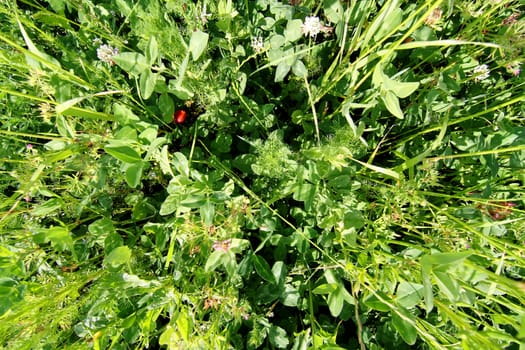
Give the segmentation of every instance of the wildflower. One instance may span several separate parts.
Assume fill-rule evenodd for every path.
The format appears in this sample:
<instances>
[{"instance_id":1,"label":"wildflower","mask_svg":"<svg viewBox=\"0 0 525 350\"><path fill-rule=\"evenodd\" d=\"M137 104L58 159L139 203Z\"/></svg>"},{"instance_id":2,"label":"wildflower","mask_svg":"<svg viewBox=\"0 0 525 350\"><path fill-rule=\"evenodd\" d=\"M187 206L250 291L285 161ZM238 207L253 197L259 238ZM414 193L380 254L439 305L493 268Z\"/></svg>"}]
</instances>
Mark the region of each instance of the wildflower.
<instances>
[{"instance_id":1,"label":"wildflower","mask_svg":"<svg viewBox=\"0 0 525 350\"><path fill-rule=\"evenodd\" d=\"M518 76L521 72L521 68L519 63L518 62L514 62L507 65L506 66L507 72L513 74L511 75Z\"/></svg>"},{"instance_id":2,"label":"wildflower","mask_svg":"<svg viewBox=\"0 0 525 350\"><path fill-rule=\"evenodd\" d=\"M502 23L503 25L507 25L508 26L513 24L517 22L520 15L520 13L519 12L511 14L509 17L508 17L503 20Z\"/></svg>"},{"instance_id":3,"label":"wildflower","mask_svg":"<svg viewBox=\"0 0 525 350\"><path fill-rule=\"evenodd\" d=\"M226 239L228 240L220 241L215 241L212 247L216 251L220 251L226 253L229 251L231 243L231 239Z\"/></svg>"},{"instance_id":4,"label":"wildflower","mask_svg":"<svg viewBox=\"0 0 525 350\"><path fill-rule=\"evenodd\" d=\"M118 50L117 48L114 48L109 45L105 44L102 44L97 50L97 57L102 61L114 66L115 62L113 60L113 56L117 55L119 51Z\"/></svg>"},{"instance_id":5,"label":"wildflower","mask_svg":"<svg viewBox=\"0 0 525 350\"><path fill-rule=\"evenodd\" d=\"M202 309L206 310L211 308L216 310L218 309L221 302L217 297L213 296L207 298L204 303L204 308Z\"/></svg>"},{"instance_id":6,"label":"wildflower","mask_svg":"<svg viewBox=\"0 0 525 350\"><path fill-rule=\"evenodd\" d=\"M28 150L32 150L33 149L33 145L29 143L29 144L26 145L26 149Z\"/></svg>"},{"instance_id":7,"label":"wildflower","mask_svg":"<svg viewBox=\"0 0 525 350\"><path fill-rule=\"evenodd\" d=\"M317 35L321 30L322 25L321 24L319 18L314 16L310 16L306 17L304 22L301 26L302 31L303 35L312 37L316 37Z\"/></svg>"},{"instance_id":8,"label":"wildflower","mask_svg":"<svg viewBox=\"0 0 525 350\"><path fill-rule=\"evenodd\" d=\"M204 24L206 24L208 21L208 17L212 16L210 15L212 14L207 13L207 8L206 4L203 4L202 7L202 9L199 16L197 16L197 20L199 20Z\"/></svg>"},{"instance_id":9,"label":"wildflower","mask_svg":"<svg viewBox=\"0 0 525 350\"><path fill-rule=\"evenodd\" d=\"M255 53L259 53L263 51L264 49L264 47L263 38L259 36L257 37L252 38L251 45L251 46Z\"/></svg>"},{"instance_id":10,"label":"wildflower","mask_svg":"<svg viewBox=\"0 0 525 350\"><path fill-rule=\"evenodd\" d=\"M490 72L487 65L486 64L482 64L473 69L474 79L477 82L487 79L490 75Z\"/></svg>"},{"instance_id":11,"label":"wildflower","mask_svg":"<svg viewBox=\"0 0 525 350\"><path fill-rule=\"evenodd\" d=\"M431 27L434 27L441 19L443 14L443 10L440 8L436 8L431 12L425 20L424 23L427 25Z\"/></svg>"},{"instance_id":12,"label":"wildflower","mask_svg":"<svg viewBox=\"0 0 525 350\"><path fill-rule=\"evenodd\" d=\"M53 108L50 103L46 102L42 102L44 103L40 103L38 107L40 114L41 117L43 118L44 122L48 123L52 120L51 119Z\"/></svg>"}]
</instances>

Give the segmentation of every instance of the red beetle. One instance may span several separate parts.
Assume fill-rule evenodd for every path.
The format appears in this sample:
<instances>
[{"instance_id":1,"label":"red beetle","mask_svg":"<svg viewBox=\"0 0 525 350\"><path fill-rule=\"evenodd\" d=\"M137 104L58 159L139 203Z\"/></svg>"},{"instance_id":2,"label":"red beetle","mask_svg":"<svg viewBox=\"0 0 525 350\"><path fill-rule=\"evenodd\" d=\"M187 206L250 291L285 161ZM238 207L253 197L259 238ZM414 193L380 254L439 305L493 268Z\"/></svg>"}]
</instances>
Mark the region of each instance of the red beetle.
<instances>
[{"instance_id":1,"label":"red beetle","mask_svg":"<svg viewBox=\"0 0 525 350\"><path fill-rule=\"evenodd\" d=\"M173 122L177 124L182 124L186 121L188 114L185 110L178 110L174 113L173 118Z\"/></svg>"}]
</instances>

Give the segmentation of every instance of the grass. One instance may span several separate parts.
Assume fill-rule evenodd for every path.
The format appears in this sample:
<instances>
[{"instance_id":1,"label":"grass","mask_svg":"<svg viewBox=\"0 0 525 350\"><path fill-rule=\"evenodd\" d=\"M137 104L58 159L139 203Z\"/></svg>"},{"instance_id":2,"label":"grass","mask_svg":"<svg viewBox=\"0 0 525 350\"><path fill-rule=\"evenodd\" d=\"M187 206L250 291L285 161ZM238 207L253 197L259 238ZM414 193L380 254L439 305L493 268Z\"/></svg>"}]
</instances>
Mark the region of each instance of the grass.
<instances>
[{"instance_id":1,"label":"grass","mask_svg":"<svg viewBox=\"0 0 525 350\"><path fill-rule=\"evenodd\" d=\"M522 349L525 337L524 224L525 139L523 77L524 7L519 0L455 2L362 1L148 1L28 1L0 2L0 70L2 74L0 127L0 347L8 349L158 349Z\"/></svg>"}]
</instances>

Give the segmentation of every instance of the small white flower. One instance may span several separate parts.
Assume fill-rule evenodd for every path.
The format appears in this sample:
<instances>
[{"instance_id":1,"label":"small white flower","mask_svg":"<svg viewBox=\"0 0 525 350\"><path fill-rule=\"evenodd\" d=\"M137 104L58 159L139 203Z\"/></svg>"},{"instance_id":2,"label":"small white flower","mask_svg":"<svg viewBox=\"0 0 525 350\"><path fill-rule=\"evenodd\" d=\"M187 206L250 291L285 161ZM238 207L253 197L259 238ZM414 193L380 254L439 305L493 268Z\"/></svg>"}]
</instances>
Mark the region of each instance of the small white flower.
<instances>
[{"instance_id":1,"label":"small white flower","mask_svg":"<svg viewBox=\"0 0 525 350\"><path fill-rule=\"evenodd\" d=\"M474 80L478 82L486 79L490 76L490 72L488 66L485 64L483 64L478 66L473 70Z\"/></svg>"},{"instance_id":2,"label":"small white flower","mask_svg":"<svg viewBox=\"0 0 525 350\"><path fill-rule=\"evenodd\" d=\"M263 38L259 36L257 37L252 38L251 42L251 46L255 53L259 53L263 51L264 49L264 47Z\"/></svg>"},{"instance_id":3,"label":"small white flower","mask_svg":"<svg viewBox=\"0 0 525 350\"><path fill-rule=\"evenodd\" d=\"M318 17L313 16L310 16L306 17L304 22L301 26L302 31L303 35L312 37L316 37L319 32L321 31L322 27L322 26Z\"/></svg>"},{"instance_id":4,"label":"small white flower","mask_svg":"<svg viewBox=\"0 0 525 350\"><path fill-rule=\"evenodd\" d=\"M114 56L118 54L119 50L116 48L111 47L110 45L105 44L100 46L97 50L97 56L100 60L109 64L112 65L114 64L113 57Z\"/></svg>"},{"instance_id":5,"label":"small white flower","mask_svg":"<svg viewBox=\"0 0 525 350\"><path fill-rule=\"evenodd\" d=\"M208 21L208 17L211 17L211 14L207 13L207 5L205 4L203 4L202 9L199 16L196 18L199 20L204 24L206 24Z\"/></svg>"}]
</instances>

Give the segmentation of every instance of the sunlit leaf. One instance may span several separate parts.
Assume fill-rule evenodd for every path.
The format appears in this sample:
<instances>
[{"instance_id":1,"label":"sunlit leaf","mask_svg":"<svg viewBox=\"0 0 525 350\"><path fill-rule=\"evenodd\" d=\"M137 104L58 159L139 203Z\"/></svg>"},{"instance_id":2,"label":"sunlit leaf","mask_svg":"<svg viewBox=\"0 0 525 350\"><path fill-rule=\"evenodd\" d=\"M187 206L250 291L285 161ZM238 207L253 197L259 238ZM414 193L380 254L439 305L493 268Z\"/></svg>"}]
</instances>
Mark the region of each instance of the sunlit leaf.
<instances>
[{"instance_id":1,"label":"sunlit leaf","mask_svg":"<svg viewBox=\"0 0 525 350\"><path fill-rule=\"evenodd\" d=\"M117 65L127 72L135 76L139 76L141 74L145 71L150 69L150 67L146 58L146 57L139 53L133 52L124 52L113 56L112 59Z\"/></svg>"},{"instance_id":2,"label":"sunlit leaf","mask_svg":"<svg viewBox=\"0 0 525 350\"><path fill-rule=\"evenodd\" d=\"M136 150L129 146L125 145L109 144L104 147L104 149L106 152L114 157L119 160L126 163L137 163L142 161L140 154Z\"/></svg>"},{"instance_id":3,"label":"sunlit leaf","mask_svg":"<svg viewBox=\"0 0 525 350\"><path fill-rule=\"evenodd\" d=\"M189 49L192 55L193 60L196 61L202 54L205 50L207 46L208 40L209 35L199 30L191 32L193 33L190 40Z\"/></svg>"},{"instance_id":4,"label":"sunlit leaf","mask_svg":"<svg viewBox=\"0 0 525 350\"><path fill-rule=\"evenodd\" d=\"M131 258L131 250L126 246L121 246L112 250L109 254L104 257L104 263L107 267L115 269L121 266L129 263Z\"/></svg>"},{"instance_id":5,"label":"sunlit leaf","mask_svg":"<svg viewBox=\"0 0 525 350\"><path fill-rule=\"evenodd\" d=\"M405 319L400 317L396 312L392 312L392 323L394 327L399 333L405 342L409 345L415 344L417 337L417 331L413 324L409 321Z\"/></svg>"}]
</instances>

